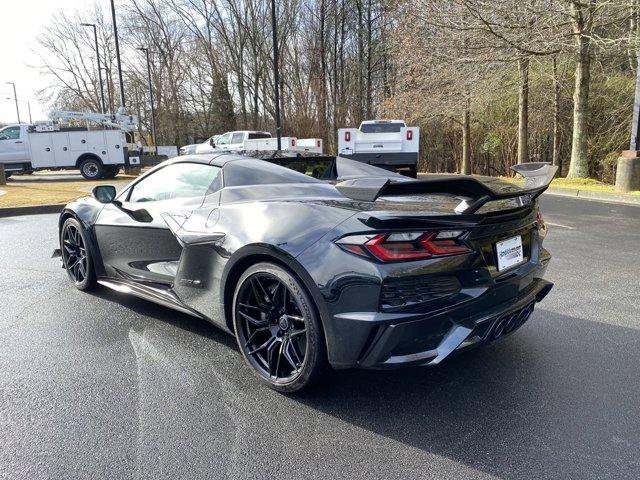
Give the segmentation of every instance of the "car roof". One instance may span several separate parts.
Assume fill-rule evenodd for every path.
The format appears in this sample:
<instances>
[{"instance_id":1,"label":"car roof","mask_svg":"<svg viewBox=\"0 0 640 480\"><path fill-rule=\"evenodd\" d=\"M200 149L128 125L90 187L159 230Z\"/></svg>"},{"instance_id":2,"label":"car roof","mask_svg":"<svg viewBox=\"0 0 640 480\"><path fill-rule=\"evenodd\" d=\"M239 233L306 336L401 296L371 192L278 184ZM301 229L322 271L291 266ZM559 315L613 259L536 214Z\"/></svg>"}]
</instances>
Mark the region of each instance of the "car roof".
<instances>
[{"instance_id":1,"label":"car roof","mask_svg":"<svg viewBox=\"0 0 640 480\"><path fill-rule=\"evenodd\" d=\"M185 162L209 164L214 166L221 167L232 161L247 159L248 157L233 153L227 152L222 153L204 154L193 154L176 157L171 160L172 163L180 163Z\"/></svg>"}]
</instances>

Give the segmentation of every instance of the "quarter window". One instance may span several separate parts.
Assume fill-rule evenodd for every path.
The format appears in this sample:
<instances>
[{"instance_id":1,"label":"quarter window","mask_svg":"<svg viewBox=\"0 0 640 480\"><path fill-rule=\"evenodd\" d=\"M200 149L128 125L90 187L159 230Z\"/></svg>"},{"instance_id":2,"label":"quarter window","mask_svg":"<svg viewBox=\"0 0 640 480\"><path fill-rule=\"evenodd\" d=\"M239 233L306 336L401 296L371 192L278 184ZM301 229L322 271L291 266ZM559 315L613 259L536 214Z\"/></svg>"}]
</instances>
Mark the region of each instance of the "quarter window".
<instances>
[{"instance_id":1,"label":"quarter window","mask_svg":"<svg viewBox=\"0 0 640 480\"><path fill-rule=\"evenodd\" d=\"M129 197L129 202L143 202L200 197L219 189L221 185L219 176L221 168L209 165L194 163L175 163L162 168L143 179L133 187Z\"/></svg>"},{"instance_id":2,"label":"quarter window","mask_svg":"<svg viewBox=\"0 0 640 480\"><path fill-rule=\"evenodd\" d=\"M244 138L244 134L242 133L234 133L231 140L230 144L235 144L242 143Z\"/></svg>"}]
</instances>

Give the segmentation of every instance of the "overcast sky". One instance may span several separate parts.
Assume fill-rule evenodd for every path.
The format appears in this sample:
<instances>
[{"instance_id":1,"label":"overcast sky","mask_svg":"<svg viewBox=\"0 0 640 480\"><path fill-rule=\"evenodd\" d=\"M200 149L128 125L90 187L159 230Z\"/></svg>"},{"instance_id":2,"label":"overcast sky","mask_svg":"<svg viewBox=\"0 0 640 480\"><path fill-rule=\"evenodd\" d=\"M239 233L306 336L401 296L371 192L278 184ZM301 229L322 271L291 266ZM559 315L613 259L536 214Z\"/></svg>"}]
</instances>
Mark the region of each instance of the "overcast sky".
<instances>
[{"instance_id":1,"label":"overcast sky","mask_svg":"<svg viewBox=\"0 0 640 480\"><path fill-rule=\"evenodd\" d=\"M22 122L28 121L27 100L31 105L33 120L45 120L47 107L38 101L36 92L47 86L48 77L40 75L37 69L30 68L30 65L38 65L38 49L37 38L42 29L50 20L51 14L62 9L70 12L90 3L88 0L1 0L0 18L0 122L8 123L17 121L12 86L5 83L15 81ZM105 9L108 13L109 0L97 0L104 3Z\"/></svg>"}]
</instances>

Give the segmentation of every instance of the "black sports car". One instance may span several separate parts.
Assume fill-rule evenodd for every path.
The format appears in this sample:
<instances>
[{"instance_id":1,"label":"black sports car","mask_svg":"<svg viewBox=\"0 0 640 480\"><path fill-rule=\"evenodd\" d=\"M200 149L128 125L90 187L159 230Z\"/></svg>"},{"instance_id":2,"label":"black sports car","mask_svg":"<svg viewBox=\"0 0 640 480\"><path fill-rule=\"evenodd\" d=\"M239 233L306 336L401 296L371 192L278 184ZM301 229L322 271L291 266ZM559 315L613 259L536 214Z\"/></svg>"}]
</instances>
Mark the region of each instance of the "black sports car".
<instances>
[{"instance_id":1,"label":"black sports car","mask_svg":"<svg viewBox=\"0 0 640 480\"><path fill-rule=\"evenodd\" d=\"M530 317L534 307L553 287L542 278L551 255L541 245L546 232L536 201L553 176L556 168L539 162L513 167L523 177L524 185L465 176L431 176L423 180L415 180L341 157L325 164L302 159L283 165L229 153L214 156L183 156L161 163L118 193L113 186L96 186L93 195L68 204L58 219L62 262L75 286L83 291L98 285L135 295L208 321L235 335L242 355L261 380L279 391L292 392L309 385L328 364L334 368L385 368L403 365L436 365L454 352L496 339L517 329Z\"/></svg>"}]
</instances>

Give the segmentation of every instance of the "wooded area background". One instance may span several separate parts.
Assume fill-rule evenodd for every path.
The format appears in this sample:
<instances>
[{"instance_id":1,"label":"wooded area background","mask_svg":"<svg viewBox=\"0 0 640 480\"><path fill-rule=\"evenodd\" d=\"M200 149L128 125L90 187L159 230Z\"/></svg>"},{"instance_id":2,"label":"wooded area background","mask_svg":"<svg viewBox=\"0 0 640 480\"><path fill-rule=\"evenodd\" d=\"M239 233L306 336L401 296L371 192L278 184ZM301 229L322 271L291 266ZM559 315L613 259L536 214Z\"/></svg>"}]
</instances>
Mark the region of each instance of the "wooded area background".
<instances>
[{"instance_id":1,"label":"wooded area background","mask_svg":"<svg viewBox=\"0 0 640 480\"><path fill-rule=\"evenodd\" d=\"M634 94L640 8L637 0L408 0L277 0L280 58L283 135L324 138L326 150L336 153L336 128L358 125L362 119L400 118L421 128L420 171L504 174L518 161L550 161L560 166L563 175L613 181L619 151L628 148ZM270 4L269 0L124 0L116 2L128 111L139 116L142 129L149 129L150 116L145 58L137 47L149 47L159 144L183 145L234 129L275 130ZM100 56L109 93L109 111L119 107L114 39L108 1L89 3L84 11L59 11L41 37L41 72L51 77L51 85L43 93L54 108L100 111L100 97L94 40L91 30L80 26L81 22L97 23Z\"/></svg>"}]
</instances>

